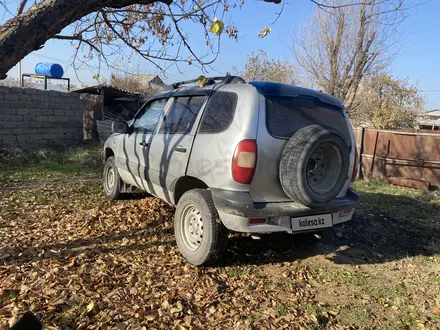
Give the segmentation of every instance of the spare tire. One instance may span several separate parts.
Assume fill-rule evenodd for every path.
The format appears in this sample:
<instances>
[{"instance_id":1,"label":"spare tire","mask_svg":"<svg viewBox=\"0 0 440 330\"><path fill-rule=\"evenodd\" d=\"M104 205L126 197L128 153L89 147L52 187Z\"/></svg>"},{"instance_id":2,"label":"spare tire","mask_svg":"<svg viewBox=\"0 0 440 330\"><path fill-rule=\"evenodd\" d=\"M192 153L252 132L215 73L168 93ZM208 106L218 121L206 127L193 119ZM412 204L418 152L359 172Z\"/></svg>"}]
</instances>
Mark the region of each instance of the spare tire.
<instances>
[{"instance_id":1,"label":"spare tire","mask_svg":"<svg viewBox=\"0 0 440 330\"><path fill-rule=\"evenodd\" d=\"M338 195L345 183L348 176L349 165L350 161L350 153L349 148L342 137L337 131L317 125L310 125L298 130L290 139L286 145L283 152L280 163L279 175L281 184L284 191L288 197L309 207L315 208L326 204L332 200Z\"/></svg>"}]
</instances>

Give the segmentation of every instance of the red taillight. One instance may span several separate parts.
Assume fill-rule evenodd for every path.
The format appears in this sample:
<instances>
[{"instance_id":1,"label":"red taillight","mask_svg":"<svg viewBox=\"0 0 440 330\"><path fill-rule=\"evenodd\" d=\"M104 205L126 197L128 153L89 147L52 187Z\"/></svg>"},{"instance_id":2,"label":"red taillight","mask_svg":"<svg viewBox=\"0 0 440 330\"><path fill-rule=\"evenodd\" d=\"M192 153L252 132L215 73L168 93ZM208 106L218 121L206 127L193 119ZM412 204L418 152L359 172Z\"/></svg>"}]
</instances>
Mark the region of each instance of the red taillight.
<instances>
[{"instance_id":1,"label":"red taillight","mask_svg":"<svg viewBox=\"0 0 440 330\"><path fill-rule=\"evenodd\" d=\"M358 172L357 155L357 148L355 147L354 163L352 175L351 180L352 182L356 180Z\"/></svg>"},{"instance_id":2,"label":"red taillight","mask_svg":"<svg viewBox=\"0 0 440 330\"><path fill-rule=\"evenodd\" d=\"M238 183L245 184L249 184L252 180L255 170L257 158L257 145L255 140L242 140L237 146L235 150L232 162L232 175L234 180Z\"/></svg>"},{"instance_id":3,"label":"red taillight","mask_svg":"<svg viewBox=\"0 0 440 330\"><path fill-rule=\"evenodd\" d=\"M265 224L266 222L266 218L253 218L249 219L249 224L254 225L261 224Z\"/></svg>"}]
</instances>

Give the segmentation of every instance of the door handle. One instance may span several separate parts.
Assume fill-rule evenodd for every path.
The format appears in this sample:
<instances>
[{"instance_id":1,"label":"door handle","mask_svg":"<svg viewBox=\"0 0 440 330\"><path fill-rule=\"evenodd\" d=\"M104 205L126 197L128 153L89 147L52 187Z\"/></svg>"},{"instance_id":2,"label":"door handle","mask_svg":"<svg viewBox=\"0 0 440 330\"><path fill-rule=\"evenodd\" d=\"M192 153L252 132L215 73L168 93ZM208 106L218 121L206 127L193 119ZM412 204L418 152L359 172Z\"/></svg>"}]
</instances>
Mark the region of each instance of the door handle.
<instances>
[{"instance_id":1,"label":"door handle","mask_svg":"<svg viewBox=\"0 0 440 330\"><path fill-rule=\"evenodd\" d=\"M144 147L147 147L148 145L148 143L144 142L140 142L139 144Z\"/></svg>"},{"instance_id":2,"label":"door handle","mask_svg":"<svg viewBox=\"0 0 440 330\"><path fill-rule=\"evenodd\" d=\"M187 149L180 145L178 146L174 149L177 153L178 152L184 153L188 150Z\"/></svg>"}]
</instances>

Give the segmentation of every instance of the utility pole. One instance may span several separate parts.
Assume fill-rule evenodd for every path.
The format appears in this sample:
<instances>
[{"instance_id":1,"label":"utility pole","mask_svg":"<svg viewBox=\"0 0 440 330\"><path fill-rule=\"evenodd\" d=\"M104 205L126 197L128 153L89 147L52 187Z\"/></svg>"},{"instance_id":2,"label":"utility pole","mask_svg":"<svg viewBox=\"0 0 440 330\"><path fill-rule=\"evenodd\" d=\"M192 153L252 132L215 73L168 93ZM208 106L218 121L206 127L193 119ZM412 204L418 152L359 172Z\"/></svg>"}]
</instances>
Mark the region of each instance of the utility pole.
<instances>
[{"instance_id":1,"label":"utility pole","mask_svg":"<svg viewBox=\"0 0 440 330\"><path fill-rule=\"evenodd\" d=\"M18 66L18 75L19 87L23 87L22 84L22 74L21 61L19 61Z\"/></svg>"}]
</instances>

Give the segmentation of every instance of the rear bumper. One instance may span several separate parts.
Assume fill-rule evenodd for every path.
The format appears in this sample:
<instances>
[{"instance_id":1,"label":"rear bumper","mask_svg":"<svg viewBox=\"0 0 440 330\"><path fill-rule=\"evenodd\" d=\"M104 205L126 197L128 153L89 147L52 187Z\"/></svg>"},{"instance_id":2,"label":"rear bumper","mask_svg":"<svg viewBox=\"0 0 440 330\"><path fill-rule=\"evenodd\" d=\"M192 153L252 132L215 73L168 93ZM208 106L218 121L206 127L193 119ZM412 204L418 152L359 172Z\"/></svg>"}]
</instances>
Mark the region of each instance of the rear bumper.
<instances>
[{"instance_id":1,"label":"rear bumper","mask_svg":"<svg viewBox=\"0 0 440 330\"><path fill-rule=\"evenodd\" d=\"M340 212L350 209L354 209L359 204L360 196L351 189L348 190L346 196L342 198L338 198L322 208L312 209L300 203L292 202L272 202L268 203L264 202L254 203L247 192L240 192L217 189L211 189L213 200L222 221L227 228L234 231L245 232L271 232L282 231L293 232L292 229L290 218L296 217L325 214L332 214L333 225L350 220L354 210L344 213ZM249 223L249 218L267 218L266 224L249 225Z\"/></svg>"}]
</instances>

